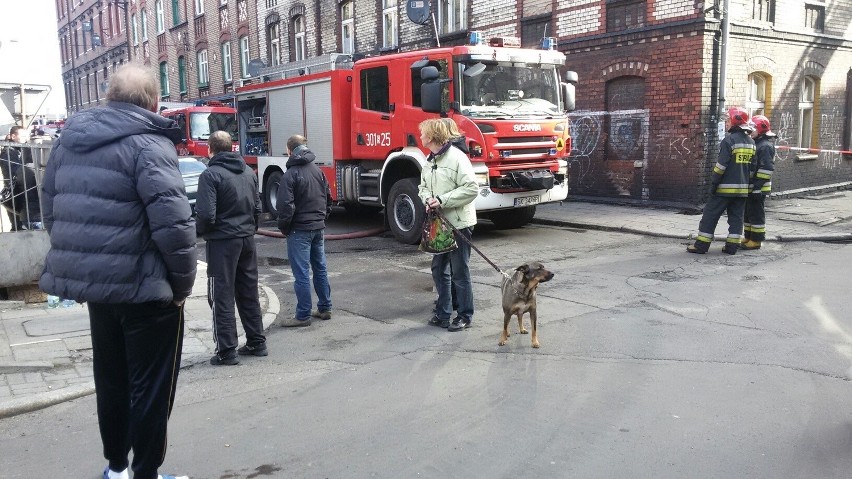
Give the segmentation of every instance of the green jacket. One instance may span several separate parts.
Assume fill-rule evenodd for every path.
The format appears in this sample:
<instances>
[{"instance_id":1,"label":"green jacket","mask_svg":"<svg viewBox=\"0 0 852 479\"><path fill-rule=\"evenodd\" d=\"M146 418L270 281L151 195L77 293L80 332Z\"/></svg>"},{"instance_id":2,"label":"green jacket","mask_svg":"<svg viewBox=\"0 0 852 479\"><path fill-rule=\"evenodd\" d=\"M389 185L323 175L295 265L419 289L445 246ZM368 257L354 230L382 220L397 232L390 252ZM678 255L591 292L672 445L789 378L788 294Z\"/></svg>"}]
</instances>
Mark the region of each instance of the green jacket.
<instances>
[{"instance_id":1,"label":"green jacket","mask_svg":"<svg viewBox=\"0 0 852 479\"><path fill-rule=\"evenodd\" d=\"M472 165L468 157L458 148L451 146L446 152L429 160L422 170L419 188L419 196L424 205L429 197L436 197L441 204L441 209L446 218L458 229L474 226L477 222L476 212L474 202L478 193L478 189Z\"/></svg>"}]
</instances>

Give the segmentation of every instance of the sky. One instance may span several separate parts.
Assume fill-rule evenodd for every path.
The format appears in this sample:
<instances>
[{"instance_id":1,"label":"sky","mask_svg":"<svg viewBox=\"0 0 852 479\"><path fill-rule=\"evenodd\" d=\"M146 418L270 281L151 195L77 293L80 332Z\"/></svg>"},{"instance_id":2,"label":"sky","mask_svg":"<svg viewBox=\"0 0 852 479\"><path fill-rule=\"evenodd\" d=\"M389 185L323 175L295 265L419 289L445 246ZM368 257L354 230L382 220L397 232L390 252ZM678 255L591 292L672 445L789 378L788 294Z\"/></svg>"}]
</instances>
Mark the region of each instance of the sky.
<instances>
[{"instance_id":1,"label":"sky","mask_svg":"<svg viewBox=\"0 0 852 479\"><path fill-rule=\"evenodd\" d=\"M0 83L18 83L50 85L52 89L39 113L44 114L65 116L65 97L61 74L55 0L27 0L20 2L14 2L14 8L3 8L0 17L0 77ZM10 7L11 0L0 0L5 7Z\"/></svg>"}]
</instances>

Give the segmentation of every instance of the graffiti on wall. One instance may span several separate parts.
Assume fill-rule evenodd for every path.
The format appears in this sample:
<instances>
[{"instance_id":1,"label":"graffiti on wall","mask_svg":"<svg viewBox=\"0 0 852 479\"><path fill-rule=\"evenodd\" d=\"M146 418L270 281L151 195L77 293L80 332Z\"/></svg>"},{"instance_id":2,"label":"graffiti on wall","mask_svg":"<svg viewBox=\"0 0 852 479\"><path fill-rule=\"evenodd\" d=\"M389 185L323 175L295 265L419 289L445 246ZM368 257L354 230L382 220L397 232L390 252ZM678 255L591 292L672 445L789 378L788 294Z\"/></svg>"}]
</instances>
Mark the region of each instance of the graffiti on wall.
<instances>
[{"instance_id":1,"label":"graffiti on wall","mask_svg":"<svg viewBox=\"0 0 852 479\"><path fill-rule=\"evenodd\" d=\"M776 155L775 162L781 162L790 160L795 158L796 152L787 149L777 148L783 146L797 146L797 127L790 112L783 112L780 117L775 132L777 136L776 143Z\"/></svg>"},{"instance_id":2,"label":"graffiti on wall","mask_svg":"<svg viewBox=\"0 0 852 479\"><path fill-rule=\"evenodd\" d=\"M837 151L842 150L842 137L844 118L844 114L836 105L830 112L821 114L819 132L819 147L826 150L835 150L828 152L821 152L820 157L822 162L822 166L829 169L839 167L843 162L843 156Z\"/></svg>"}]
</instances>

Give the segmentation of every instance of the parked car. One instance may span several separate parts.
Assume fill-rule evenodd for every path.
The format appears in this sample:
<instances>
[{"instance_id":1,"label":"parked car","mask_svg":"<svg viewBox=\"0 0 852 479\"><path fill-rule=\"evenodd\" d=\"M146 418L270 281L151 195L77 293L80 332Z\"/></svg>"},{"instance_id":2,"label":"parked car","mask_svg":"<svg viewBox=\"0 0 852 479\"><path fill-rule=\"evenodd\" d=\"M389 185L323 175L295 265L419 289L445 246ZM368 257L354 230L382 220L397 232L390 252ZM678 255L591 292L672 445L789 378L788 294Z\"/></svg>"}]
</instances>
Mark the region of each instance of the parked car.
<instances>
[{"instance_id":1,"label":"parked car","mask_svg":"<svg viewBox=\"0 0 852 479\"><path fill-rule=\"evenodd\" d=\"M194 156L188 156L186 157L179 157L179 167L185 186L186 193L194 214L199 178L202 172L207 168L206 163L202 161L202 157Z\"/></svg>"}]
</instances>

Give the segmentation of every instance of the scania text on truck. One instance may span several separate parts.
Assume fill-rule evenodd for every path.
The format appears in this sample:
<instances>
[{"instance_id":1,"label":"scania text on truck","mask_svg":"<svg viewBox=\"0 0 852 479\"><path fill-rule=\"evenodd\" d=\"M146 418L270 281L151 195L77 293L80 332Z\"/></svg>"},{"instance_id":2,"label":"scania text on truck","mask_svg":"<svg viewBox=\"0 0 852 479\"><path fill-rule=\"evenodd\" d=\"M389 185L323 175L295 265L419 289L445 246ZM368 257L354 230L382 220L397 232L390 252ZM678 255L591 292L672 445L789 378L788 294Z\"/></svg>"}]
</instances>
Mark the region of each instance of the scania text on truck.
<instances>
[{"instance_id":1,"label":"scania text on truck","mask_svg":"<svg viewBox=\"0 0 852 479\"><path fill-rule=\"evenodd\" d=\"M383 207L387 224L397 239L410 244L418 242L425 212L418 195L419 177L428 153L420 144L419 123L442 114L454 120L464 135L480 191L475 204L480 217L492 220L499 228L524 226L533 218L537 204L565 200L568 192L568 163L571 141L567 111L574 109L575 72L567 72L562 82L559 69L565 65L565 56L556 50L511 48L509 39L496 38L486 45L479 34L471 34L471 44L369 57L353 62L349 55L332 54L264 69L260 73L265 81L239 88L235 94L241 151L247 162L256 167L266 211L276 213L277 190L287 157L286 141L292 134L304 134L330 184L334 201L348 208Z\"/></svg>"},{"instance_id":2,"label":"scania text on truck","mask_svg":"<svg viewBox=\"0 0 852 479\"><path fill-rule=\"evenodd\" d=\"M183 133L183 142L176 145L178 155L184 156L193 155L206 157L209 151L207 141L211 133L220 130L228 132L235 143L234 151L238 151L237 137L236 109L218 102L209 102L203 105L181 106L183 107L161 110L161 115L175 120Z\"/></svg>"}]
</instances>

